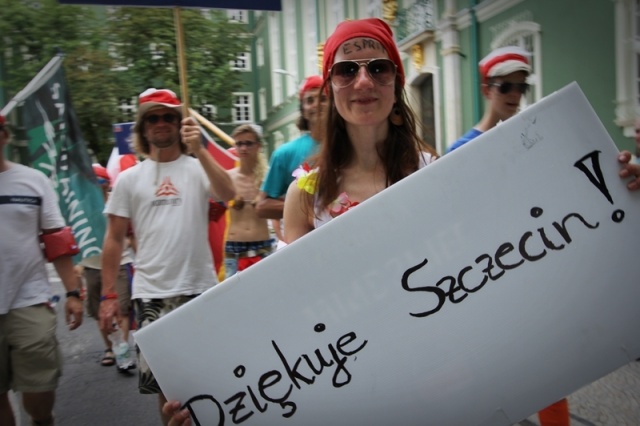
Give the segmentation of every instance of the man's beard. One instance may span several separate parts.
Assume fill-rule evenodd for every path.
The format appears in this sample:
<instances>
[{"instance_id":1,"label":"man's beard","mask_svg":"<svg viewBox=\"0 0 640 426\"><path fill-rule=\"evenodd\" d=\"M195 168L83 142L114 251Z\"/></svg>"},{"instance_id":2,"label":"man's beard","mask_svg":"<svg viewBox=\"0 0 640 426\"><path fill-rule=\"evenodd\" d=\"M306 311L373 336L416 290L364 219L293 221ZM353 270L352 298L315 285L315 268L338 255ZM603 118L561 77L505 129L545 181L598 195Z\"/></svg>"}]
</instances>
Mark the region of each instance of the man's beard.
<instances>
[{"instance_id":1,"label":"man's beard","mask_svg":"<svg viewBox=\"0 0 640 426\"><path fill-rule=\"evenodd\" d=\"M148 141L154 146L159 149L163 149L168 148L179 141L176 141L178 140L171 137L156 137L152 140Z\"/></svg>"}]
</instances>

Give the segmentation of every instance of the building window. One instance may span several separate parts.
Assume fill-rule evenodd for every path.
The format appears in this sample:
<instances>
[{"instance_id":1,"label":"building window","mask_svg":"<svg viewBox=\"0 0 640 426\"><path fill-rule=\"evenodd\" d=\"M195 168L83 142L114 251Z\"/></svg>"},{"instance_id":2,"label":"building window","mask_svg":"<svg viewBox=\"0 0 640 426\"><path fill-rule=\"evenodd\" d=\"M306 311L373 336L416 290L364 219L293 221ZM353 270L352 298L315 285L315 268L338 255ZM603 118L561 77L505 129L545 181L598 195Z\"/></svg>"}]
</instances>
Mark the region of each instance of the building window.
<instances>
[{"instance_id":1,"label":"building window","mask_svg":"<svg viewBox=\"0 0 640 426\"><path fill-rule=\"evenodd\" d=\"M247 23L248 21L247 11L245 10L228 10L227 12L229 20L233 22L242 23Z\"/></svg>"},{"instance_id":2,"label":"building window","mask_svg":"<svg viewBox=\"0 0 640 426\"><path fill-rule=\"evenodd\" d=\"M209 104L203 104L198 107L200 114L210 121L214 121L216 119L217 115L217 108L215 105Z\"/></svg>"},{"instance_id":3,"label":"building window","mask_svg":"<svg viewBox=\"0 0 640 426\"><path fill-rule=\"evenodd\" d=\"M231 66L232 69L242 71L251 71L250 53L246 52L242 52L235 60L232 61Z\"/></svg>"},{"instance_id":4,"label":"building window","mask_svg":"<svg viewBox=\"0 0 640 426\"><path fill-rule=\"evenodd\" d=\"M233 123L248 123L253 122L252 107L252 93L234 93L234 102L232 112L232 117Z\"/></svg>"},{"instance_id":5,"label":"building window","mask_svg":"<svg viewBox=\"0 0 640 426\"><path fill-rule=\"evenodd\" d=\"M529 58L532 71L527 80L531 87L528 93L522 97L521 104L521 109L525 108L543 97L542 93L541 58L540 25L533 22L525 21L523 22L515 22L508 26L506 30L496 36L491 44L491 50L505 46L518 46L528 51L532 56Z\"/></svg>"}]
</instances>

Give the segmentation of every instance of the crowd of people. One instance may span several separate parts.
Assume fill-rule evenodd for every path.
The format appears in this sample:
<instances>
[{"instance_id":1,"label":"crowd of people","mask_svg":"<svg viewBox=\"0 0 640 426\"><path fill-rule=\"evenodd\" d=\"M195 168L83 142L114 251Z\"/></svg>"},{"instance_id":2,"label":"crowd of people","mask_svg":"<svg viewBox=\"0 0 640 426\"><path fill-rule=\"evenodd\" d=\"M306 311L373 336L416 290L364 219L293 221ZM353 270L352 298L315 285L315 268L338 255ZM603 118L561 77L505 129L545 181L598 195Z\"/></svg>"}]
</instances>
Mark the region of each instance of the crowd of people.
<instances>
[{"instance_id":1,"label":"crowd of people","mask_svg":"<svg viewBox=\"0 0 640 426\"><path fill-rule=\"evenodd\" d=\"M76 273L80 272L87 288L87 312L97 319L105 350L101 365L110 366L115 362L109 335L120 327L127 341L130 324L142 328L193 299L218 283L206 231L211 200L227 203L229 223L224 252L225 278L229 278L271 254L276 248L275 236L288 245L438 159L438 153L421 139L419 122L406 99L404 66L389 26L381 19L371 18L341 22L325 42L321 76L308 76L299 91L301 136L275 150L268 165L264 156L261 128L254 125L240 125L232 133L239 165L226 171L201 144L201 130L193 118L186 116L181 100L168 89L149 89L140 94L134 129L135 149L144 160L119 174L114 183L100 166L94 169L104 192L108 225L101 256L83 260L75 272L72 258L78 247L61 216L52 187L42 173L4 159L3 148L10 138L4 117L0 117L0 216L3 220L0 252L0 425L16 424L8 398L10 388L22 393L22 404L35 425L52 425L56 386L63 367L55 333L55 313L48 303L51 293L44 262L52 262L67 291L64 309L70 330L82 324L84 309ZM518 113L531 70L527 52L513 46L494 50L479 63L481 91L487 102L482 120L449 147L449 153ZM157 395L163 425L191 425L189 413L178 401L167 401L142 353L136 353L140 393ZM619 154L620 176L632 191L640 188L640 163L633 161L630 151ZM565 399L539 412L541 426L569 425L569 411ZM640 119L636 126L636 143L640 151ZM133 302L135 321L129 316Z\"/></svg>"}]
</instances>

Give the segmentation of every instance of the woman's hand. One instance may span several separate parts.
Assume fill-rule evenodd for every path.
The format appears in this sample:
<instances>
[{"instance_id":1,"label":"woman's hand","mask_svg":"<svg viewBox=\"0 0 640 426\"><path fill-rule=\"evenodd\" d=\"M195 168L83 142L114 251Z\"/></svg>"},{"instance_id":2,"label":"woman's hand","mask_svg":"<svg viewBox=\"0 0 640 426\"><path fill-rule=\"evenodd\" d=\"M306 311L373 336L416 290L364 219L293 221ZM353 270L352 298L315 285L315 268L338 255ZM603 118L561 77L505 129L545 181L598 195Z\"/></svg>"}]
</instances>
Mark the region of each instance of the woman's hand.
<instances>
[{"instance_id":1,"label":"woman's hand","mask_svg":"<svg viewBox=\"0 0 640 426\"><path fill-rule=\"evenodd\" d=\"M619 176L623 179L629 179L627 183L627 187L630 191L634 191L640 189L640 164L634 163L630 163L631 157L631 153L628 151L621 151L618 156L618 160L621 164L621 168L619 172Z\"/></svg>"},{"instance_id":2,"label":"woman's hand","mask_svg":"<svg viewBox=\"0 0 640 426\"><path fill-rule=\"evenodd\" d=\"M181 403L177 401L168 401L163 405L162 410L163 414L168 417L170 416L170 420L167 426L191 426L192 422L191 421L189 410L187 409L180 410Z\"/></svg>"}]
</instances>

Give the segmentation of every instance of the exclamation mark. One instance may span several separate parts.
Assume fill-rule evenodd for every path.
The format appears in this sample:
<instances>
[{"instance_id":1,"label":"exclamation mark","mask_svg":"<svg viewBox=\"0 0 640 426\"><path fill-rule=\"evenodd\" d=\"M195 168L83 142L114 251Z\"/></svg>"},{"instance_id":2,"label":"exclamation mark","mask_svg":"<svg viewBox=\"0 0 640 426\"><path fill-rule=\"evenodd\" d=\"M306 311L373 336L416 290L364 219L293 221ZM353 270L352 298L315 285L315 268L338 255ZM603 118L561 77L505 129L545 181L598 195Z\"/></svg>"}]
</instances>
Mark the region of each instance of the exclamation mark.
<instances>
[{"instance_id":1,"label":"exclamation mark","mask_svg":"<svg viewBox=\"0 0 640 426\"><path fill-rule=\"evenodd\" d=\"M611 196L606 185L605 180L600 167L599 158L600 151L595 150L574 163L575 168L576 167L584 173L592 184L599 190L612 205L614 204ZM616 223L620 223L624 218L625 214L623 210L617 209L612 214L611 218ZM590 159L590 167L586 164Z\"/></svg>"}]
</instances>

